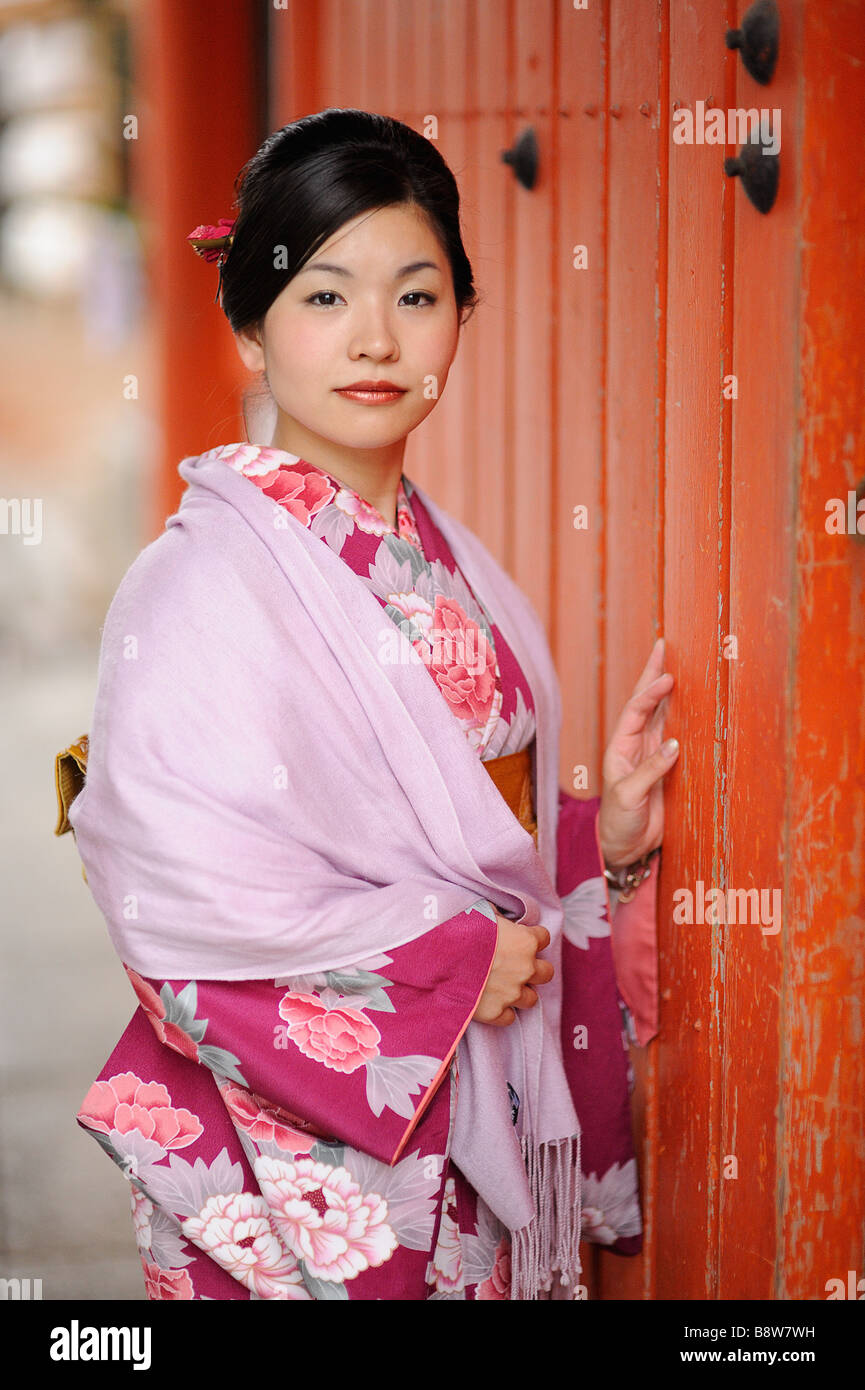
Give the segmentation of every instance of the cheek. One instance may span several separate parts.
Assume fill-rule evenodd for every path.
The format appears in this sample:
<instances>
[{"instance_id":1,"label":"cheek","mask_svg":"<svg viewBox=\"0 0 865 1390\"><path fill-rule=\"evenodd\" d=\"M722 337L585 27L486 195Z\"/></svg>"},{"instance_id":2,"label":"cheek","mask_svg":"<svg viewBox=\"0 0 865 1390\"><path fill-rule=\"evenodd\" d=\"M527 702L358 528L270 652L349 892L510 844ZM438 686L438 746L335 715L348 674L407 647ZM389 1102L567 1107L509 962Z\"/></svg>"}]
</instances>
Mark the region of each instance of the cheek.
<instances>
[{"instance_id":1,"label":"cheek","mask_svg":"<svg viewBox=\"0 0 865 1390\"><path fill-rule=\"evenodd\" d=\"M306 321L297 321L291 324L286 323L272 337L268 346L271 374L292 380L307 379L320 371L326 360L325 345L319 332Z\"/></svg>"},{"instance_id":2,"label":"cheek","mask_svg":"<svg viewBox=\"0 0 865 1390\"><path fill-rule=\"evenodd\" d=\"M430 331L425 332L417 344L417 353L420 361L429 365L425 369L441 377L445 377L454 358L458 343L458 337L456 329L450 321L445 321Z\"/></svg>"}]
</instances>

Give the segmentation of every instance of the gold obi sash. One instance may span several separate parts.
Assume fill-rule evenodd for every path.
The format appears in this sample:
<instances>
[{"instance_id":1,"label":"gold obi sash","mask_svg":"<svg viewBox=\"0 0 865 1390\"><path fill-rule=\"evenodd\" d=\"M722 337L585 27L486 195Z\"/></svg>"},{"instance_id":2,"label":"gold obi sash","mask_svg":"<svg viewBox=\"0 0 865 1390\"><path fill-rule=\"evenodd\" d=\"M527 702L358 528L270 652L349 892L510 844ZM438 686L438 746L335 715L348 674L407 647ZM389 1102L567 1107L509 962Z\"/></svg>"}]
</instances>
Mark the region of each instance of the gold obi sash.
<instances>
[{"instance_id":1,"label":"gold obi sash","mask_svg":"<svg viewBox=\"0 0 865 1390\"><path fill-rule=\"evenodd\" d=\"M537 845L537 825L533 803L531 746L516 753L485 761L481 764L487 771L500 793L523 828L531 834Z\"/></svg>"},{"instance_id":2,"label":"gold obi sash","mask_svg":"<svg viewBox=\"0 0 865 1390\"><path fill-rule=\"evenodd\" d=\"M55 835L61 835L72 828L68 820L68 809L83 787L85 779L89 745L89 734L83 734L78 740L55 756L55 783L58 805L58 820L55 830Z\"/></svg>"},{"instance_id":3,"label":"gold obi sash","mask_svg":"<svg viewBox=\"0 0 865 1390\"><path fill-rule=\"evenodd\" d=\"M89 748L89 735L85 733L66 749L56 755L55 762L55 783L58 806L58 818L54 834L60 835L70 831L72 827L68 819L68 811L72 803L84 786ZM82 876L87 883L86 871L82 863Z\"/></svg>"}]
</instances>

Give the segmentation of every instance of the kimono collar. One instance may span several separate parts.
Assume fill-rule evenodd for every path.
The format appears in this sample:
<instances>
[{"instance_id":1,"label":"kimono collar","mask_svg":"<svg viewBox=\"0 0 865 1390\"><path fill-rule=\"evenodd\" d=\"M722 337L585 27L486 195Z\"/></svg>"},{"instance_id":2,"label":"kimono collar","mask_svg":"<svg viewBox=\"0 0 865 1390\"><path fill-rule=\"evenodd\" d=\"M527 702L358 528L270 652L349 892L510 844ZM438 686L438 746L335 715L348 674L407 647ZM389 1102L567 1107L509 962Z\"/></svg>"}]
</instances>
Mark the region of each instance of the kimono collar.
<instances>
[{"instance_id":1,"label":"kimono collar","mask_svg":"<svg viewBox=\"0 0 865 1390\"><path fill-rule=\"evenodd\" d=\"M317 515L327 507L332 507L351 517L359 529L375 535L396 534L422 551L422 545L409 499L411 485L404 476L400 477L397 494L396 527L358 492L319 466L280 448L239 443L232 443L207 452L207 457L217 458L252 481L272 500L309 528Z\"/></svg>"}]
</instances>

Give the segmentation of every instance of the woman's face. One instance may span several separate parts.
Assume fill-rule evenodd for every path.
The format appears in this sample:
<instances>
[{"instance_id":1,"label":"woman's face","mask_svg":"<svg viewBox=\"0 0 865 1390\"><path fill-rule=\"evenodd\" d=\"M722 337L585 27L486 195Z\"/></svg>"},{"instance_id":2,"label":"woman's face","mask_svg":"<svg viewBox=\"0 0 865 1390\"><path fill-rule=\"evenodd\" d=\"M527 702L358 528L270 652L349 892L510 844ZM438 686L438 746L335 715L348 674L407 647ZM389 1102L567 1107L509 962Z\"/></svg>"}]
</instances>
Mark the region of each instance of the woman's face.
<instances>
[{"instance_id":1,"label":"woman's face","mask_svg":"<svg viewBox=\"0 0 865 1390\"><path fill-rule=\"evenodd\" d=\"M348 451L388 451L430 413L443 390L458 345L459 325L450 264L423 213L411 204L375 209L345 223L310 259L280 293L266 314L261 338L237 335L238 352L250 371L264 371L279 412L273 443L301 455L318 439ZM394 402L367 404L340 394L338 390L364 380L389 381L405 390Z\"/></svg>"}]
</instances>

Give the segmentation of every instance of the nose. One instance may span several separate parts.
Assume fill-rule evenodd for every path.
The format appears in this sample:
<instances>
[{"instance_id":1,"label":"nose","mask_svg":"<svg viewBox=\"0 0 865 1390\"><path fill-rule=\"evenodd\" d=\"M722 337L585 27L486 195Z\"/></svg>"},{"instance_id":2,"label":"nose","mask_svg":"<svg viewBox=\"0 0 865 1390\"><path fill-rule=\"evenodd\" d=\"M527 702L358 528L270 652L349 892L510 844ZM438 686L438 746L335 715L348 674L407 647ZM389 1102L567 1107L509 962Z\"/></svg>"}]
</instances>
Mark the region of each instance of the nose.
<instances>
[{"instance_id":1,"label":"nose","mask_svg":"<svg viewBox=\"0 0 865 1390\"><path fill-rule=\"evenodd\" d=\"M373 304L358 308L353 319L349 355L353 359L365 356L377 361L392 359L396 360L399 355L398 343L385 306Z\"/></svg>"}]
</instances>

